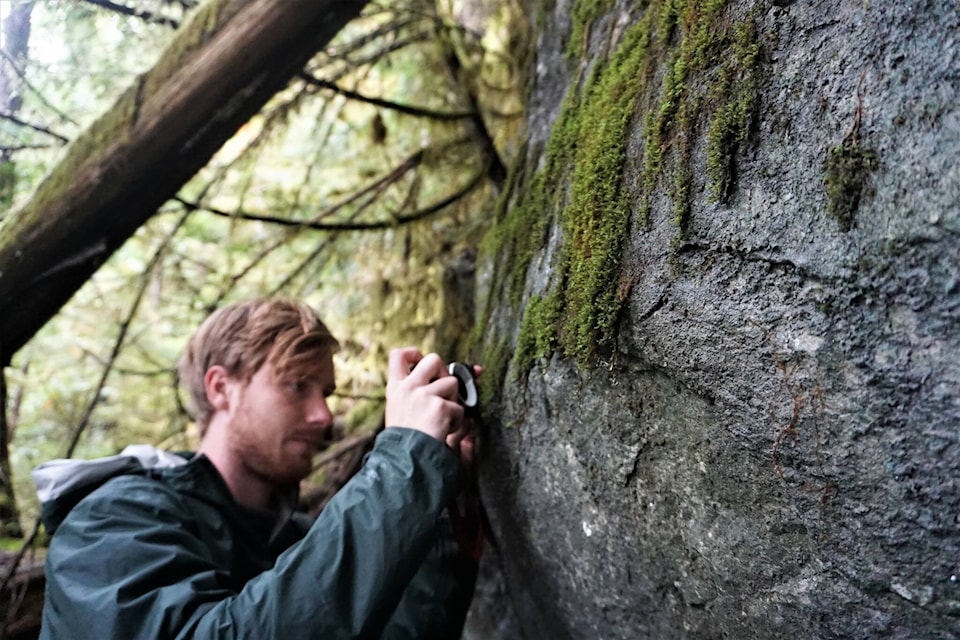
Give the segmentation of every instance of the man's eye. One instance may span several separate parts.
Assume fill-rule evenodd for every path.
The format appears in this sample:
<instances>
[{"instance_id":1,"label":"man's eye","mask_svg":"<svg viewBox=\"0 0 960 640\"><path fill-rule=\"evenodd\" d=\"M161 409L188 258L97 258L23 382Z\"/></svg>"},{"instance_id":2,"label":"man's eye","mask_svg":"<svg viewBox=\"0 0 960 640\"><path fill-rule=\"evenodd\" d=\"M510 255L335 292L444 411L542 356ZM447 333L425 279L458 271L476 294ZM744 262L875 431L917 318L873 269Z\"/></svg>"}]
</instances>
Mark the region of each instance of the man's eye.
<instances>
[{"instance_id":1,"label":"man's eye","mask_svg":"<svg viewBox=\"0 0 960 640\"><path fill-rule=\"evenodd\" d=\"M305 381L301 380L289 382L289 387L293 392L297 394L301 394L306 391L307 385Z\"/></svg>"}]
</instances>

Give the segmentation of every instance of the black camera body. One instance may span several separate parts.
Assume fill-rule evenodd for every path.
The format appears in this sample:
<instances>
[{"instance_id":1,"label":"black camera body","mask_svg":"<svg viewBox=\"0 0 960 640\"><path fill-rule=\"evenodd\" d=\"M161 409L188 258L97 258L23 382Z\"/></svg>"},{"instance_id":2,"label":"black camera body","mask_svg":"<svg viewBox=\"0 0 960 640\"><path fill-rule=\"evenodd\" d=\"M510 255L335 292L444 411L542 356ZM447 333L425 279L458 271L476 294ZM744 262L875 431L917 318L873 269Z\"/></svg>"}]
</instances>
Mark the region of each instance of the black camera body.
<instances>
[{"instance_id":1,"label":"black camera body","mask_svg":"<svg viewBox=\"0 0 960 640\"><path fill-rule=\"evenodd\" d=\"M458 402L464 407L469 409L477 407L478 401L478 394L473 365L457 362L451 362L448 367L449 373L457 378L458 382Z\"/></svg>"}]
</instances>

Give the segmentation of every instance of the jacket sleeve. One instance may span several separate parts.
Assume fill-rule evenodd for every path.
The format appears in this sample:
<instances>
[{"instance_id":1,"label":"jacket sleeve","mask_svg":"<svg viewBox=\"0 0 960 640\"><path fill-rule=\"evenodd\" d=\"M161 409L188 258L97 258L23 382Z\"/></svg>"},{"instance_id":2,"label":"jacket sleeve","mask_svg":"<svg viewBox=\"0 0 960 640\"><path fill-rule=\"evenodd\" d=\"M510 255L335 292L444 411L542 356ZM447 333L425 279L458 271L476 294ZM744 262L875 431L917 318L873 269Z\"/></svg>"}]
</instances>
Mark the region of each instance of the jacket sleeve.
<instances>
[{"instance_id":1,"label":"jacket sleeve","mask_svg":"<svg viewBox=\"0 0 960 640\"><path fill-rule=\"evenodd\" d=\"M364 466L331 501L303 539L281 555L273 568L258 575L236 592L210 561L207 544L185 518L176 496L148 494L142 482L107 500L86 500L76 507L53 538L48 555L48 601L44 613L43 638L98 639L159 639L377 638L436 539L437 524L445 505L460 487L459 460L442 444L414 430L391 428L382 432Z\"/></svg>"},{"instance_id":2,"label":"jacket sleeve","mask_svg":"<svg viewBox=\"0 0 960 640\"><path fill-rule=\"evenodd\" d=\"M454 537L449 509L437 524L436 540L427 557L404 592L403 598L390 619L382 635L382 640L455 640L461 637L465 620L473 597L477 574L477 560L463 552Z\"/></svg>"}]
</instances>

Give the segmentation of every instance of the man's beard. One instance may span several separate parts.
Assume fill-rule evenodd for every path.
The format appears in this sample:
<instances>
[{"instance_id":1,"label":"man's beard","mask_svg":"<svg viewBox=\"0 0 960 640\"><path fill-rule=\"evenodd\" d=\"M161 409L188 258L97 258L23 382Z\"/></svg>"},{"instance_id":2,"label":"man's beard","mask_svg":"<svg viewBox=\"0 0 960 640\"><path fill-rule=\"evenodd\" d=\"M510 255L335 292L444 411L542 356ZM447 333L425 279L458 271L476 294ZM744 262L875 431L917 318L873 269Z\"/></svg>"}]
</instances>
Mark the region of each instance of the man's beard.
<instances>
[{"instance_id":1,"label":"man's beard","mask_svg":"<svg viewBox=\"0 0 960 640\"><path fill-rule=\"evenodd\" d=\"M249 411L243 411L241 428L234 431L234 447L243 465L254 475L265 481L278 486L294 484L306 477L312 470L312 455L305 458L285 452L286 441L264 440L256 438L258 425L252 425Z\"/></svg>"}]
</instances>

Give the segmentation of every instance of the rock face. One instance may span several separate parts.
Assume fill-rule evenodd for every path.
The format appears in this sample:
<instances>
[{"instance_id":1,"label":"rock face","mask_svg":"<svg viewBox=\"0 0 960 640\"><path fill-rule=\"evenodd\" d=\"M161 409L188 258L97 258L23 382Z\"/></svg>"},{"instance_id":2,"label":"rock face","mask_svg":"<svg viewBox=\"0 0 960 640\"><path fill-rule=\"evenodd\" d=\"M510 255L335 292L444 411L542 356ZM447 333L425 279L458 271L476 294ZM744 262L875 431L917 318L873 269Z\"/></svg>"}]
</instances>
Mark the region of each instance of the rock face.
<instances>
[{"instance_id":1,"label":"rock face","mask_svg":"<svg viewBox=\"0 0 960 640\"><path fill-rule=\"evenodd\" d=\"M481 478L494 544L487 561L499 561L505 587L500 605L478 604L483 611L517 611L513 637L540 638L960 638L960 13L953 2L707 2L677 1L588 10L561 1L540 17L531 76L527 152L514 169L499 224L531 198L540 171L558 171L563 187L550 193L538 215L549 224L529 257L505 242L479 256L478 273L490 396ZM635 26L647 30L645 65L635 81L616 189L630 217L606 291L616 310L608 333L597 320L592 342L565 342L581 299L572 294L577 266L594 257L569 252L580 228L563 217L579 196L573 177L586 143L556 145L560 125L589 107L590 80L613 64ZM532 349L524 351L539 300L561 300ZM512 291L503 265L521 270ZM725 130L721 112L742 107Z\"/></svg>"}]
</instances>

